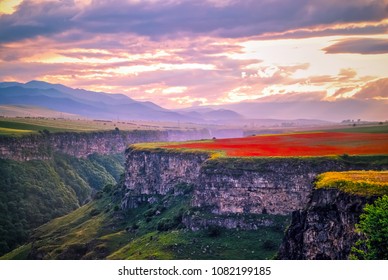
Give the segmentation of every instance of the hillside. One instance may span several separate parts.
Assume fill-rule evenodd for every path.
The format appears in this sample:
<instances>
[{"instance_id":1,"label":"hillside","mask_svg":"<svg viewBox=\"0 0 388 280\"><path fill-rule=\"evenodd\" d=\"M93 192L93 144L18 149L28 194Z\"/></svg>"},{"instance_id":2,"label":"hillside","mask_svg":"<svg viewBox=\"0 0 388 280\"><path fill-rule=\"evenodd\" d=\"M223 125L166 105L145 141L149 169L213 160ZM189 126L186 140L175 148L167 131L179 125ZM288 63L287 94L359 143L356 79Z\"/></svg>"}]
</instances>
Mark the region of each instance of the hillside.
<instances>
[{"instance_id":1,"label":"hillside","mask_svg":"<svg viewBox=\"0 0 388 280\"><path fill-rule=\"evenodd\" d=\"M34 129L36 133L32 132L26 135L0 137L0 209L2 214L0 218L0 254L6 253L27 240L31 230L55 218L71 212L89 201L93 194L107 185L115 185L124 171L123 165L124 161L123 154L127 143L134 143L142 141L162 141L185 139L193 139L204 136L201 131L173 131L141 130L123 131L117 130L105 131L61 132L53 133L48 130L63 130L63 127L55 127L39 126L27 123L18 123L17 130ZM6 123L15 129L15 122L0 121L2 125Z\"/></svg>"},{"instance_id":2,"label":"hillside","mask_svg":"<svg viewBox=\"0 0 388 280\"><path fill-rule=\"evenodd\" d=\"M107 185L115 185L123 171L123 155L99 155L95 154L83 159L54 152L53 158L44 160L36 160L23 162L6 159L0 159L0 207L1 211L0 224L0 255L6 253L27 240L31 230L55 218L73 211L90 200L92 194Z\"/></svg>"},{"instance_id":3,"label":"hillside","mask_svg":"<svg viewBox=\"0 0 388 280\"><path fill-rule=\"evenodd\" d=\"M179 193L170 193L160 198L159 202L151 204L144 203L138 208L124 211L120 209L121 197L123 193L122 184L113 188L107 187L96 194L93 201L66 216L58 218L35 230L31 238L32 243L27 244L2 257L2 259L143 259L263 259L273 257L281 240L287 220L281 216L260 215L256 218L269 222L268 226L255 230L241 231L234 229L225 229L215 226L194 231L189 230L182 222L182 217L191 213L200 213L200 209L190 207L189 202L191 195L190 186L182 185Z\"/></svg>"},{"instance_id":4,"label":"hillside","mask_svg":"<svg viewBox=\"0 0 388 280\"><path fill-rule=\"evenodd\" d=\"M308 197L315 174L334 169L386 168L387 164L386 157L351 157L340 159L320 158L312 159L273 159L241 160L223 159L211 160L201 168L200 183L189 177L185 177L179 168L187 168L193 172L193 166L186 166L188 161L197 162L193 155L169 154L154 152L155 156L147 155L148 159L146 168L139 164L141 159L132 154L133 163L126 161L126 175L116 187L108 186L96 194L93 201L65 216L54 220L36 229L27 244L4 256L3 259L162 259L265 259L274 257L284 235L284 231L289 222L289 215L292 211L303 207L304 194ZM153 187L147 189L145 180L154 181ZM251 203L247 196L260 200L255 204ZM164 165L156 165L155 158L159 158ZM295 185L295 190L290 186L290 182ZM156 172L156 168L161 168L162 172ZM236 182L245 188L239 188ZM138 156L145 152L139 151ZM141 170L135 171L136 166ZM159 177L166 181L160 181Z\"/></svg>"}]
</instances>

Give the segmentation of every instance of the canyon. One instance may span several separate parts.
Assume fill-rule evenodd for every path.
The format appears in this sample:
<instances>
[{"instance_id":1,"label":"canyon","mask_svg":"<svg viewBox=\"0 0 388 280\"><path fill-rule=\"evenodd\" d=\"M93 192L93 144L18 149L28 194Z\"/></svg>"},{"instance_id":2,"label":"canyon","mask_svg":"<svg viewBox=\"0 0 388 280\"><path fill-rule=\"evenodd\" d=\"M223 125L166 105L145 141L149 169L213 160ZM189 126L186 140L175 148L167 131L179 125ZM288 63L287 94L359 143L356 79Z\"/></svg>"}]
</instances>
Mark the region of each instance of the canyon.
<instances>
[{"instance_id":1,"label":"canyon","mask_svg":"<svg viewBox=\"0 0 388 280\"><path fill-rule=\"evenodd\" d=\"M47 163L48 171L52 168L60 175L71 165L73 169L74 182L63 179L57 186L65 185L73 196L71 209L64 209L49 218L62 215L77 207L81 213L78 219L92 222L95 217L101 217L111 228L136 237L138 216L127 216L137 212L146 221L140 223L140 229L148 230L157 228L162 231L181 226L194 232L205 232L217 228L232 230L257 231L271 228L282 232L284 227L280 225L291 216L291 224L286 232L277 257L281 259L346 259L355 240L359 237L354 229L364 206L374 200L361 197L354 197L337 190L315 190L314 185L317 175L330 171L367 170L388 170L387 156L370 156L276 157L229 158L198 150L179 150L150 147L145 144L132 144L140 142L177 141L183 140L209 138L208 130L186 132L176 131L117 131L82 133L44 133L14 138L0 138L0 156L6 165L18 162L25 164ZM114 251L97 253L100 239L94 239L81 246L85 252L84 256L66 253L66 258L91 258L90 250L99 258L106 258ZM33 240L41 240L44 250L32 245L32 252L42 251L46 253L30 253L30 258L46 258L52 255L36 232ZM183 196L185 205L179 211L169 210L172 201L179 204ZM113 162L111 156L119 154L125 150L125 163L121 168L117 157ZM118 173L110 175L116 167L125 173L121 179ZM105 177L96 180L97 170L104 170ZM105 193L112 193L101 203L98 199ZM81 198L76 188L81 182L83 187ZM85 212L84 207L99 210ZM155 224L146 224L155 218ZM95 155L109 156L101 159ZM122 230L118 224L126 224ZM269 247L278 245L268 242ZM63 218L68 224L69 216ZM106 224L101 224L102 228L108 228ZM81 205L91 200L91 204ZM51 222L46 227L51 228Z\"/></svg>"},{"instance_id":2,"label":"canyon","mask_svg":"<svg viewBox=\"0 0 388 280\"><path fill-rule=\"evenodd\" d=\"M155 203L160 197L169 193L179 192L179 187L184 183L194 188L190 206L202 211L201 215L187 215L183 217L183 223L193 231L214 226L248 230L271 226L271 220L265 218L266 215L292 215L291 225L287 231L278 255L279 259L348 259L352 245L360 237L355 231L355 227L364 206L374 199L358 196L353 196L337 190L314 190L314 182L317 175L329 171L370 170L387 170L386 156L376 157L376 162L364 157L339 156L335 157L234 158L212 158L212 154L196 151L182 151L145 148L135 145L126 149L125 195L121 204L122 209L135 208L144 203Z\"/></svg>"}]
</instances>

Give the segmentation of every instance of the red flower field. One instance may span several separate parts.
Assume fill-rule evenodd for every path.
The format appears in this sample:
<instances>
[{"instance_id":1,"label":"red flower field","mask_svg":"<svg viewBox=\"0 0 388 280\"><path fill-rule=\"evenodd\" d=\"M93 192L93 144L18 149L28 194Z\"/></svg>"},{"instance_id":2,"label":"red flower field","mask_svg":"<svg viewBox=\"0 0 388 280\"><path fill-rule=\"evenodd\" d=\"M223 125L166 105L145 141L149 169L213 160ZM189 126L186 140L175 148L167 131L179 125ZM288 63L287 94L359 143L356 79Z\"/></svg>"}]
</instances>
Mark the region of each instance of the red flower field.
<instances>
[{"instance_id":1,"label":"red flower field","mask_svg":"<svg viewBox=\"0 0 388 280\"><path fill-rule=\"evenodd\" d=\"M316 133L303 133L293 134L271 135L255 136L242 138L226 139L220 139L209 141L187 143L167 145L162 148L179 148L209 150L220 150L225 152L227 156L249 157L252 156L316 156L339 155L345 154L354 155L367 155L388 154L388 134L381 133L377 134L367 133L320 132Z\"/></svg>"}]
</instances>

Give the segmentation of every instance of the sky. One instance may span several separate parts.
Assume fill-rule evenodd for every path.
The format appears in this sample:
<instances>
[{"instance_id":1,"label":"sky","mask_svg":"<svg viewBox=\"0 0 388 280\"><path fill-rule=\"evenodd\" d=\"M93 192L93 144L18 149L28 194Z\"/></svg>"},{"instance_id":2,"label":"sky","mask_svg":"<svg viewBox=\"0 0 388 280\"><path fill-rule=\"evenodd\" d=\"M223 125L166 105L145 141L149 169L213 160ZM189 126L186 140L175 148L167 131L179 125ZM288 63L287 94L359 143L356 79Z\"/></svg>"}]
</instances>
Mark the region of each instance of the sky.
<instances>
[{"instance_id":1,"label":"sky","mask_svg":"<svg viewBox=\"0 0 388 280\"><path fill-rule=\"evenodd\" d=\"M148 100L169 109L203 105L219 105L237 102L278 102L315 100L336 101L345 99L378 100L388 104L388 0L355 0L349 1L327 0L195 0L64 0L60 1L38 0L0 0L0 81L13 81L24 82L35 80L64 84L71 87L111 93L123 93L137 100Z\"/></svg>"}]
</instances>

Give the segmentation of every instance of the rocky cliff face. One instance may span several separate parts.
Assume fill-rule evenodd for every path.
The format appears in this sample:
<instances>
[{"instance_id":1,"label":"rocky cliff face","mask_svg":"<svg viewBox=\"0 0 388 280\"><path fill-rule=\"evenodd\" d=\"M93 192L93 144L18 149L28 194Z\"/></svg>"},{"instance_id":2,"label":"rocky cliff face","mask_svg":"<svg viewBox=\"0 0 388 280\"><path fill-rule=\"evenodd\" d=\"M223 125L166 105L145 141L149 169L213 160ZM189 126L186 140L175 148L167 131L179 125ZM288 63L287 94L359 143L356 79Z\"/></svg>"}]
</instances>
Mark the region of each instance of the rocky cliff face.
<instances>
[{"instance_id":1,"label":"rocky cliff face","mask_svg":"<svg viewBox=\"0 0 388 280\"><path fill-rule=\"evenodd\" d=\"M278 256L279 259L348 259L353 244L361 237L355 231L355 224L359 222L359 217L365 205L374 201L376 197L367 198L362 196L353 195L345 193L337 189L319 189L313 191L311 198L304 210L295 211L292 215L292 221L281 246Z\"/></svg>"},{"instance_id":2,"label":"rocky cliff face","mask_svg":"<svg viewBox=\"0 0 388 280\"><path fill-rule=\"evenodd\" d=\"M197 184L203 162L210 157L206 154L196 154L155 151L149 150L139 151L129 148L126 152L126 161L125 184L127 192L122 204L122 208L132 208L138 206L136 201L140 202L147 198L144 196L152 197L152 195L164 195L168 192L173 190L179 183Z\"/></svg>"},{"instance_id":3,"label":"rocky cliff face","mask_svg":"<svg viewBox=\"0 0 388 280\"><path fill-rule=\"evenodd\" d=\"M4 158L22 161L37 159L47 159L52 157L52 152L56 151L80 158L84 158L93 153L104 154L114 154L124 152L128 144L143 142L174 141L203 139L202 138L210 138L208 130L188 131L143 131L137 130L133 131L106 131L102 132L74 133L70 132L62 133L37 134L20 137L0 137L0 158Z\"/></svg>"},{"instance_id":4,"label":"rocky cliff face","mask_svg":"<svg viewBox=\"0 0 388 280\"><path fill-rule=\"evenodd\" d=\"M163 195L174 188L178 183L187 183L193 185L193 198L191 203L193 207L206 208L210 213L223 215L228 213L255 214L278 214L285 215L302 208L307 204L308 198L311 193L314 179L317 174L329 171L341 171L361 168L358 164L348 163L340 159L330 158L278 158L256 159L209 159L210 155L198 153L183 153L165 150L141 150L131 147L126 151L126 175L125 180L126 194L122 204L123 208L137 207L138 202L153 199L152 195Z\"/></svg>"},{"instance_id":5,"label":"rocky cliff face","mask_svg":"<svg viewBox=\"0 0 388 280\"><path fill-rule=\"evenodd\" d=\"M316 175L327 170L342 170L346 168L344 165L332 160L295 159L295 158L272 159L243 160L228 159L211 162L210 161L203 165L199 179L198 186L195 190L194 194L193 205L200 207L210 207L213 213L221 214L228 213L283 214L288 214L297 209L301 209L307 202L307 198L311 191L313 181Z\"/></svg>"}]
</instances>

